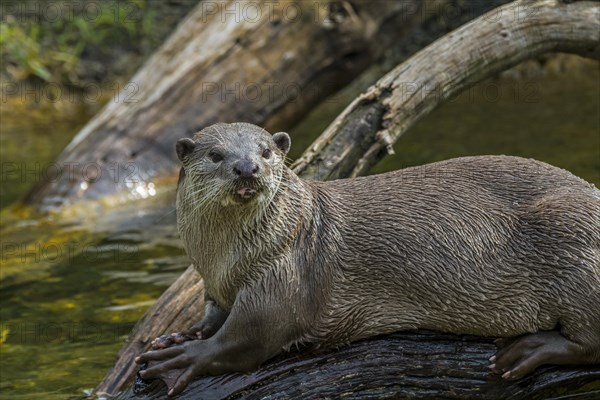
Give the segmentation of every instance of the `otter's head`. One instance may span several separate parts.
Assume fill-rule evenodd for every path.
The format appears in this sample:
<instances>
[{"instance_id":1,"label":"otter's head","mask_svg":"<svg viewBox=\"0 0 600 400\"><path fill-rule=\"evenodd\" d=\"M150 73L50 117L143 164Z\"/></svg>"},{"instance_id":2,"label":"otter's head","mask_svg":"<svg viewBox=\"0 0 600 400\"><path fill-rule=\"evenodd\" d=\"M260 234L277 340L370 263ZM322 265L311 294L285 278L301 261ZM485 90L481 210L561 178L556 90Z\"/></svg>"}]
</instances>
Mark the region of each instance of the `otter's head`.
<instances>
[{"instance_id":1,"label":"otter's head","mask_svg":"<svg viewBox=\"0 0 600 400\"><path fill-rule=\"evenodd\" d=\"M178 198L205 205L239 206L255 202L269 202L273 197L281 184L285 157L290 147L290 138L287 133L281 132L271 135L261 128L250 123L238 123L228 124L220 123L208 127L195 134L193 139L185 138L179 139L176 145L177 155L182 164L178 189L179 193Z\"/></svg>"}]
</instances>

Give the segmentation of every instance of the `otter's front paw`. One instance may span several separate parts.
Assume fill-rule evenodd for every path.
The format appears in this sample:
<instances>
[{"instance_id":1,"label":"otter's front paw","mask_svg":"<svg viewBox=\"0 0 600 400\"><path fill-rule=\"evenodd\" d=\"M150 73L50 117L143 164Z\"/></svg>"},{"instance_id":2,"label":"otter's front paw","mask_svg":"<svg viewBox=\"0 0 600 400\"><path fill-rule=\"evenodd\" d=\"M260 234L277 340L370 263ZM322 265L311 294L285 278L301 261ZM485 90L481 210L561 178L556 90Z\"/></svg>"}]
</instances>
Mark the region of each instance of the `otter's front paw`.
<instances>
[{"instance_id":1,"label":"otter's front paw","mask_svg":"<svg viewBox=\"0 0 600 400\"><path fill-rule=\"evenodd\" d=\"M182 345L178 345L164 349L146 352L135 359L136 363L140 364L149 363L146 369L139 372L139 376L144 380L148 380L157 378L162 380L167 384L169 396L173 396L183 391L193 378L203 372L204 361L202 355L202 348L194 345L199 343L196 341L187 341Z\"/></svg>"},{"instance_id":2,"label":"otter's front paw","mask_svg":"<svg viewBox=\"0 0 600 400\"><path fill-rule=\"evenodd\" d=\"M135 394L140 396L150 391L155 390L153 384L156 379L152 378L144 378L142 372L147 369L157 364L157 362L154 361L150 362L146 362L141 364L135 379L134 387L133 389ZM159 378L168 388L172 388L183 371L179 369L175 369L164 372Z\"/></svg>"}]
</instances>

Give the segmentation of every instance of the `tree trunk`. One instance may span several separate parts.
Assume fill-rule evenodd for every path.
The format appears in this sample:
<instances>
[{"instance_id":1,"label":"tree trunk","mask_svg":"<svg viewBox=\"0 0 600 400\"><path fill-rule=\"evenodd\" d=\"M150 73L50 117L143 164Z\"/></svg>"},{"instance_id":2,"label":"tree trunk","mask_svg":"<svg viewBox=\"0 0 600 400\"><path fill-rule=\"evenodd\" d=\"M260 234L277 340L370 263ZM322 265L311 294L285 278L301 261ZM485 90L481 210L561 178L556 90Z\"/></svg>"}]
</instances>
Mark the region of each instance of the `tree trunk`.
<instances>
[{"instance_id":1,"label":"tree trunk","mask_svg":"<svg viewBox=\"0 0 600 400\"><path fill-rule=\"evenodd\" d=\"M350 81L379 57L391 41L401 36L418 17L419 0L397 2L385 0L327 0L316 2L284 0L276 1L263 0L250 2L224 0L199 3L183 21L167 41L153 55L115 98L81 130L54 164L67 171L54 181L43 182L29 193L26 200L47 208L80 198L92 198L124 190L135 193L157 177L175 174L179 167L174 151L174 143L178 138L191 135L203 127L218 122L247 121L263 126L269 130L288 129L318 102Z\"/></svg>"},{"instance_id":2,"label":"tree trunk","mask_svg":"<svg viewBox=\"0 0 600 400\"><path fill-rule=\"evenodd\" d=\"M363 172L391 150L391 146L404 131L440 103L471 85L531 57L550 51L564 51L600 58L600 5L596 2L563 3L556 0L516 1L481 17L439 40L420 52L385 76L351 104L317 140L294 165L294 171L304 178L329 179L353 176ZM225 376L200 378L185 391L181 398L215 397L284 398L301 394L317 398L347 395L351 398L413 397L418 398L550 398L569 394L586 393L577 398L592 398L600 393L600 368L546 368L519 382L495 382L488 379L487 359L495 350L489 340L437 334L419 335L403 333L364 341L325 355L289 355L278 358L251 375L229 374ZM200 318L201 292L190 268L157 302L135 328L129 345L121 351L119 362L96 390L112 393L122 388L134 371L133 356L148 348L149 340L165 332L181 330ZM123 398L135 397L130 390ZM157 389L164 397L163 388ZM160 312L160 318L152 317Z\"/></svg>"}]
</instances>

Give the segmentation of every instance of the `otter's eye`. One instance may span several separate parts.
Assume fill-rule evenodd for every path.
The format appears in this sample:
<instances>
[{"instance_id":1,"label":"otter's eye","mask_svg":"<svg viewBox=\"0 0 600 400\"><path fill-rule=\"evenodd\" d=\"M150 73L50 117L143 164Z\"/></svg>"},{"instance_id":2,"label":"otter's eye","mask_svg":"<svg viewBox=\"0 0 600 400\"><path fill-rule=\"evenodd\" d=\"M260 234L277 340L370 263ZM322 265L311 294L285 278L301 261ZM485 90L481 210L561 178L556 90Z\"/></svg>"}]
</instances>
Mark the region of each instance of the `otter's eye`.
<instances>
[{"instance_id":1,"label":"otter's eye","mask_svg":"<svg viewBox=\"0 0 600 400\"><path fill-rule=\"evenodd\" d=\"M217 152L215 151L210 151L208 155L212 162L216 163L221 161L223 160L223 156Z\"/></svg>"},{"instance_id":2,"label":"otter's eye","mask_svg":"<svg viewBox=\"0 0 600 400\"><path fill-rule=\"evenodd\" d=\"M272 151L268 148L263 151L262 156L263 158L268 159L272 156Z\"/></svg>"}]
</instances>

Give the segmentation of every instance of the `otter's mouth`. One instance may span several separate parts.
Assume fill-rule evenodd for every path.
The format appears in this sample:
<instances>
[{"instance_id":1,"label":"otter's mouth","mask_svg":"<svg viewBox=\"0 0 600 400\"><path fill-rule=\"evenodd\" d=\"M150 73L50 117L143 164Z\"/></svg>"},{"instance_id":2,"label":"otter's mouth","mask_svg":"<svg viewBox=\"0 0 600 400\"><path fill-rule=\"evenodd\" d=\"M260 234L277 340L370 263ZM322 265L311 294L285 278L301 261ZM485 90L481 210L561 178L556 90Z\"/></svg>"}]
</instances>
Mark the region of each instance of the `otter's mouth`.
<instances>
[{"instance_id":1,"label":"otter's mouth","mask_svg":"<svg viewBox=\"0 0 600 400\"><path fill-rule=\"evenodd\" d=\"M242 199L246 200L251 199L257 195L258 191L256 188L248 187L243 187L238 189L235 193L236 195Z\"/></svg>"},{"instance_id":2,"label":"otter's mouth","mask_svg":"<svg viewBox=\"0 0 600 400\"><path fill-rule=\"evenodd\" d=\"M235 201L239 203L245 203L249 202L258 197L260 192L259 188L255 185L244 184L236 187L232 192L232 196Z\"/></svg>"}]
</instances>

